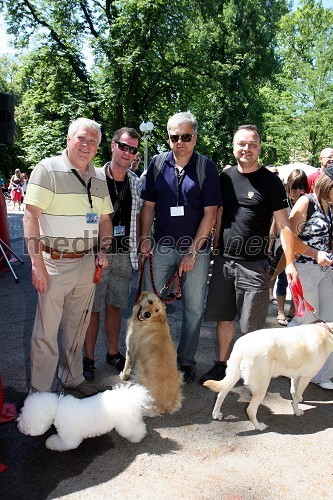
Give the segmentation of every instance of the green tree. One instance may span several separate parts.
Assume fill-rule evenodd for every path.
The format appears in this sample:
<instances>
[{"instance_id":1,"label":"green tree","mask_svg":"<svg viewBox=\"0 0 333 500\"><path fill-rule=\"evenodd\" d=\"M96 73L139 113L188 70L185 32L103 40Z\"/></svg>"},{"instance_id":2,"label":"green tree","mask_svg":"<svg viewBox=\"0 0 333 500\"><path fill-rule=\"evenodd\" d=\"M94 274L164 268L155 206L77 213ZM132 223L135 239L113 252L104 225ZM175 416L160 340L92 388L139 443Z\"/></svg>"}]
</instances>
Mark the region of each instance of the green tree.
<instances>
[{"instance_id":1,"label":"green tree","mask_svg":"<svg viewBox=\"0 0 333 500\"><path fill-rule=\"evenodd\" d=\"M297 10L288 14L281 19L278 41L278 54L282 61L282 68L275 80L261 89L260 93L266 102L268 110L265 115L265 128L267 132L267 149L270 161L276 161L282 163L293 161L306 161L313 165L317 165L320 149L332 143L331 134L331 112L333 104L333 70L332 66L333 52L333 10L323 8L321 3L314 0L303 0Z\"/></svg>"},{"instance_id":2,"label":"green tree","mask_svg":"<svg viewBox=\"0 0 333 500\"><path fill-rule=\"evenodd\" d=\"M22 70L19 75L21 102L17 115L22 129L22 140L27 164L32 166L41 152L56 152L64 141L64 134L70 118L83 114L103 123L104 139L100 162L107 158L108 152L106 143L115 129L126 124L137 128L142 120L151 119L156 126L153 139L156 148L166 146L165 126L168 117L176 111L191 109L197 116L200 124L199 149L217 160L230 161L232 155L230 147L232 132L243 122L254 122L261 127L264 100L259 91L279 69L275 52L277 23L287 11L287 0L194 0L189 4L188 0L121 0L117 2L86 0L2 0L10 33L14 35L16 47L29 49L29 54L22 62ZM87 67L86 54L88 49L92 56ZM33 139L36 145L29 144Z\"/></svg>"}]
</instances>

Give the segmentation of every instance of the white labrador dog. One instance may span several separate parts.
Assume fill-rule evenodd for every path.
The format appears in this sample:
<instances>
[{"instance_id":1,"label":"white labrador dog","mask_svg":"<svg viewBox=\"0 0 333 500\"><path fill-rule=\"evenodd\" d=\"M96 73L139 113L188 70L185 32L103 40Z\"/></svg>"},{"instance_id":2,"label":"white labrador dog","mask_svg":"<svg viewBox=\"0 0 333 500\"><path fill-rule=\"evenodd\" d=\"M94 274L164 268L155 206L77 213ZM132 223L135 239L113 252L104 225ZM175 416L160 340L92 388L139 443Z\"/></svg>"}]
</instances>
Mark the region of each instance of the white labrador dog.
<instances>
[{"instance_id":1,"label":"white labrador dog","mask_svg":"<svg viewBox=\"0 0 333 500\"><path fill-rule=\"evenodd\" d=\"M252 398L246 412L256 430L262 431L268 426L257 421L257 411L258 407L265 397L270 381L272 377L285 376L291 378L292 407L295 415L299 416L304 413L298 406L302 399L302 394L310 381L323 365L328 357L333 351L333 335L329 329L333 330L333 323L328 323L327 327L322 323L292 327L285 329L278 328L258 330L247 334L237 340L227 363L226 377L220 381L207 380L203 385L219 393L212 414L213 418L220 420L224 417L220 410L221 406L228 392L234 387L238 380L242 378L251 391Z\"/></svg>"},{"instance_id":2,"label":"white labrador dog","mask_svg":"<svg viewBox=\"0 0 333 500\"><path fill-rule=\"evenodd\" d=\"M152 398L147 389L137 384L127 384L121 386L117 386L112 390L107 390L96 395L81 399L77 399L71 395L60 397L55 393L44 392L31 394L26 399L18 421L19 430L26 435L36 436L44 434L53 423L56 428L57 432L46 439L46 447L55 451L63 451L77 448L85 438L99 436L114 429L123 437L134 443L140 442L146 434L146 427L142 417L151 413Z\"/></svg>"}]
</instances>

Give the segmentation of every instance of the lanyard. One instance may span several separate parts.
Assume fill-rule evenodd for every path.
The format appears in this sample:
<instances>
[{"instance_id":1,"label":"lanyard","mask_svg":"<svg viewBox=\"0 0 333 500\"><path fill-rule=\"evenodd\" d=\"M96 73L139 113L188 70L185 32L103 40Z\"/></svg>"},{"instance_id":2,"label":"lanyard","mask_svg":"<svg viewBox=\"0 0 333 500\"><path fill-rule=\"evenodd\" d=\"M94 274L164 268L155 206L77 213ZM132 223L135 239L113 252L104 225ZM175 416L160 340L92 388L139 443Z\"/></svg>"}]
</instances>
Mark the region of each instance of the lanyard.
<instances>
[{"instance_id":1,"label":"lanyard","mask_svg":"<svg viewBox=\"0 0 333 500\"><path fill-rule=\"evenodd\" d=\"M177 197L177 201L176 206L179 206L179 196L181 185L184 179L185 175L185 169L184 167L180 172L176 166L174 168L176 179L177 191L176 195Z\"/></svg>"},{"instance_id":2,"label":"lanyard","mask_svg":"<svg viewBox=\"0 0 333 500\"><path fill-rule=\"evenodd\" d=\"M92 199L90 191L91 185L91 177L89 180L87 186L81 176L78 173L75 169L71 169L72 172L75 176L86 189L90 206L92 212L93 210L93 206Z\"/></svg>"},{"instance_id":3,"label":"lanyard","mask_svg":"<svg viewBox=\"0 0 333 500\"><path fill-rule=\"evenodd\" d=\"M128 189L129 185L129 181L127 173L126 174L122 187L120 191L119 192L116 185L116 181L114 179L111 168L109 163L108 168L108 170L111 178L113 182L114 189L116 196L116 200L113 206L114 211L113 212L110 216L112 220L113 219L119 209L119 224L121 224L121 204L124 199Z\"/></svg>"}]
</instances>

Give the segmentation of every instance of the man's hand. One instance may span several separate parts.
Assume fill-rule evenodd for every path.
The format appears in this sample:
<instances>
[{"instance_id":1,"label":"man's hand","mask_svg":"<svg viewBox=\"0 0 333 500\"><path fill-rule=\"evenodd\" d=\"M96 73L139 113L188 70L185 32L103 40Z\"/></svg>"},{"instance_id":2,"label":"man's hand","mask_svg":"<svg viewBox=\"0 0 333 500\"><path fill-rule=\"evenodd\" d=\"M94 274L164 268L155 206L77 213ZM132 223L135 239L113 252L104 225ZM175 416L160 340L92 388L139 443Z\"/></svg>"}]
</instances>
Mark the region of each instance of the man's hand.
<instances>
[{"instance_id":1,"label":"man's hand","mask_svg":"<svg viewBox=\"0 0 333 500\"><path fill-rule=\"evenodd\" d=\"M42 261L41 263L37 265L33 263L32 266L32 283L36 290L41 293L45 293L47 291L48 285L48 275L44 262Z\"/></svg>"},{"instance_id":2,"label":"man's hand","mask_svg":"<svg viewBox=\"0 0 333 500\"><path fill-rule=\"evenodd\" d=\"M188 272L193 270L195 265L195 258L191 257L187 254L185 254L182 259L178 270L179 276L182 276L183 272Z\"/></svg>"},{"instance_id":3,"label":"man's hand","mask_svg":"<svg viewBox=\"0 0 333 500\"><path fill-rule=\"evenodd\" d=\"M95 263L96 267L100 266L103 268L107 267L108 265L107 254L103 251L99 251L96 257Z\"/></svg>"},{"instance_id":4,"label":"man's hand","mask_svg":"<svg viewBox=\"0 0 333 500\"><path fill-rule=\"evenodd\" d=\"M153 252L153 247L152 242L150 237L145 237L147 238L142 238L140 242L140 253L146 256L152 254Z\"/></svg>"},{"instance_id":5,"label":"man's hand","mask_svg":"<svg viewBox=\"0 0 333 500\"><path fill-rule=\"evenodd\" d=\"M140 240L140 249L138 255L138 266L140 270L143 270L144 265L145 261L148 256L153 254L153 248L152 241L150 237L147 237Z\"/></svg>"}]
</instances>

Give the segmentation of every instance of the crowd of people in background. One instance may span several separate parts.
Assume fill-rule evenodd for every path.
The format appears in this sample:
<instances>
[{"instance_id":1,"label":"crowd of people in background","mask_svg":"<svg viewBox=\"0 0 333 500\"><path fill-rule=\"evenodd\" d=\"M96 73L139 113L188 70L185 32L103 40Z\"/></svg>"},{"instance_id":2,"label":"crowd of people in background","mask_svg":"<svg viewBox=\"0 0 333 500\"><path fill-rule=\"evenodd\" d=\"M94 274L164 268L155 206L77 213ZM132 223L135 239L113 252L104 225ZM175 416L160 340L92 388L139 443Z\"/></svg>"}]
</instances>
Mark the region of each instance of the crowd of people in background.
<instances>
[{"instance_id":1,"label":"crowd of people in background","mask_svg":"<svg viewBox=\"0 0 333 500\"><path fill-rule=\"evenodd\" d=\"M14 173L7 184L3 179L0 179L0 186L3 193L8 203L12 203L13 210L15 210L17 205L18 210L21 210L22 205L27 188L28 182L28 175L25 173L21 173L20 169L15 169Z\"/></svg>"},{"instance_id":2,"label":"crowd of people in background","mask_svg":"<svg viewBox=\"0 0 333 500\"><path fill-rule=\"evenodd\" d=\"M49 391L58 365L58 377L64 389L88 396L98 390L93 384L95 366L94 349L99 329L99 312L105 310L104 323L107 344L106 361L120 372L125 360L118 347L121 324L121 313L127 306L133 270L141 269L145 289L167 297L169 278L178 273L183 313L177 360L185 382L192 382L196 376L196 355L203 316L216 324L218 358L210 370L199 378L199 382L223 379L235 336L235 320L239 321L241 335L262 328L267 318L269 302L273 300L272 274L279 267L279 252L284 254L285 264L279 272L276 286L277 320L282 327L316 321L308 312L301 318L285 313L287 284L300 277L306 294L323 320L330 320L330 304L333 288L332 263L333 148L325 148L320 155L321 169L308 179L303 171L296 170L290 174L285 188L279 178L277 168L263 168L259 161L262 146L260 132L255 125L241 125L233 136L233 152L236 162L219 172L213 161L195 151L198 134L198 124L194 114L187 112L174 114L167 122L169 151L155 156L145 172L140 167L140 135L133 129L125 127L115 132L111 142L111 159L102 169L96 169L92 163L101 139L100 126L91 120L80 118L69 125L66 148L60 156L42 160L34 169L29 180L17 169L11 179L13 201L20 209L23 198L26 205L24 229L32 264L33 283L38 292L38 305L31 345L31 391ZM330 357L313 381L325 389L333 389L333 356ZM92 277L98 268L102 268L101 281L95 287ZM214 257L211 280L207 286L212 253ZM72 351L79 328L80 344ZM57 340L59 327L62 334L59 353ZM63 204L65 194L72 202ZM82 319L82 303L87 314ZM303 246L300 254L298 242Z\"/></svg>"}]
</instances>

